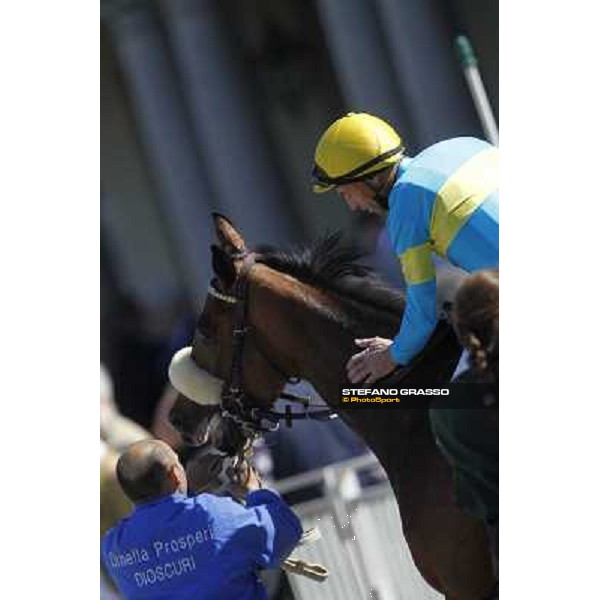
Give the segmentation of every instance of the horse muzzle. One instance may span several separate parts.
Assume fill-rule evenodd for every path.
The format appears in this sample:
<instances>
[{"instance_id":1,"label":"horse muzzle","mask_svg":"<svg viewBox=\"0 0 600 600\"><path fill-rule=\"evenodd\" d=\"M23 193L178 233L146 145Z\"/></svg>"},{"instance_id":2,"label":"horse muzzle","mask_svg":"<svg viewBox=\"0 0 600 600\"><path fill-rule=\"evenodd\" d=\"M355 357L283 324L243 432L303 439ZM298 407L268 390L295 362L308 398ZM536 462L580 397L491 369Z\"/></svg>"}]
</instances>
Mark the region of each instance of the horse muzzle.
<instances>
[{"instance_id":1,"label":"horse muzzle","mask_svg":"<svg viewBox=\"0 0 600 600\"><path fill-rule=\"evenodd\" d=\"M239 423L223 409L221 401L223 384L223 380L214 376L197 365L191 355L191 347L180 349L174 356L169 367L169 378L172 385L190 404L177 403L173 408L170 415L171 424L180 432L185 444L197 447L207 443L231 456L237 454L245 447L248 437Z\"/></svg>"}]
</instances>

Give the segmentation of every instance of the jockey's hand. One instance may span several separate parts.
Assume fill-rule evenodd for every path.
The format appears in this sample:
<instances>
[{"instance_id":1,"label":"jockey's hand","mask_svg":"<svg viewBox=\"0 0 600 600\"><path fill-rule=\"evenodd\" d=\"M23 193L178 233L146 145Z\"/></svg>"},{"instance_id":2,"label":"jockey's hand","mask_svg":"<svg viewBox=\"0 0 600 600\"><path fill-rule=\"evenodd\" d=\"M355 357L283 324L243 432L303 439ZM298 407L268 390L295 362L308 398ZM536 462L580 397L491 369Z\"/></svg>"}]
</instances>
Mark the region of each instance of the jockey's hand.
<instances>
[{"instance_id":1,"label":"jockey's hand","mask_svg":"<svg viewBox=\"0 0 600 600\"><path fill-rule=\"evenodd\" d=\"M364 380L364 384L371 384L388 374L397 367L393 360L390 351L392 340L378 337L372 338L356 339L355 344L359 347L364 349L351 357L346 366L348 377L352 383L358 383Z\"/></svg>"}]
</instances>

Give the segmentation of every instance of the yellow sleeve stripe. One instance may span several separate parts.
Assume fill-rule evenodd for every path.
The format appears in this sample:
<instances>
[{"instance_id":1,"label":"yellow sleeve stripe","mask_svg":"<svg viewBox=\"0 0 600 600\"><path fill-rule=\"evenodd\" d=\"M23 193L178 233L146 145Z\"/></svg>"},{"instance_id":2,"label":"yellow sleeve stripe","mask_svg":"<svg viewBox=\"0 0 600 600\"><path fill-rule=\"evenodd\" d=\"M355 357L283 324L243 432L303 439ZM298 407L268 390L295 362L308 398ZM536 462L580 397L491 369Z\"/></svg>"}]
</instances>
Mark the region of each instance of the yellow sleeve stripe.
<instances>
[{"instance_id":1,"label":"yellow sleeve stripe","mask_svg":"<svg viewBox=\"0 0 600 600\"><path fill-rule=\"evenodd\" d=\"M486 198L498 188L499 152L497 148L490 148L477 154L463 164L454 174L450 176L438 191L434 206L430 227L430 233L434 249L439 254L445 256L448 248L455 236L470 216L483 202Z\"/></svg>"},{"instance_id":2,"label":"yellow sleeve stripe","mask_svg":"<svg viewBox=\"0 0 600 600\"><path fill-rule=\"evenodd\" d=\"M427 282L435 278L435 270L431 253L432 251L431 245L428 241L427 243L412 247L405 251L399 258L405 280L408 285L414 285Z\"/></svg>"}]
</instances>

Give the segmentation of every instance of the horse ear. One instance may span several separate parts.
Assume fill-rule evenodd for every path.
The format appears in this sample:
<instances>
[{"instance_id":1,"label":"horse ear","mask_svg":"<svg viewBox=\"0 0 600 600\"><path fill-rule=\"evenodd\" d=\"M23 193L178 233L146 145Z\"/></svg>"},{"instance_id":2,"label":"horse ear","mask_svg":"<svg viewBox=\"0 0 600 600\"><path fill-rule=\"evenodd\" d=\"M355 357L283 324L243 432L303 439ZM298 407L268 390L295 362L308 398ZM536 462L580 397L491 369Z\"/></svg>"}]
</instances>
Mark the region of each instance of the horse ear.
<instances>
[{"instance_id":1,"label":"horse ear","mask_svg":"<svg viewBox=\"0 0 600 600\"><path fill-rule=\"evenodd\" d=\"M215 229L221 248L229 254L232 254L244 252L246 248L244 240L240 233L238 232L229 219L219 213L213 212L212 216L214 223Z\"/></svg>"},{"instance_id":2,"label":"horse ear","mask_svg":"<svg viewBox=\"0 0 600 600\"><path fill-rule=\"evenodd\" d=\"M236 278L236 271L233 259L225 250L213 244L211 245L212 259L212 267L215 274L224 284L226 287L230 287L234 282Z\"/></svg>"}]
</instances>

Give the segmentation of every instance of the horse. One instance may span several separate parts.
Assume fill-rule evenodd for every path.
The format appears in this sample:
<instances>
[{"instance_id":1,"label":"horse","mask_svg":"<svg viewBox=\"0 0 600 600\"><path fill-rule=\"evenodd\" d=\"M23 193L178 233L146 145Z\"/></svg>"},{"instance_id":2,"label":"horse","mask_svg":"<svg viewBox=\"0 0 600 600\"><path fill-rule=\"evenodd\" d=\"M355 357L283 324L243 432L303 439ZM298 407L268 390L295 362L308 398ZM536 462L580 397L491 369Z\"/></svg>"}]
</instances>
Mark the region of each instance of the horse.
<instances>
[{"instance_id":1,"label":"horse","mask_svg":"<svg viewBox=\"0 0 600 600\"><path fill-rule=\"evenodd\" d=\"M254 423L254 431L265 430L263 417L275 414L269 411L289 380L296 378L308 380L327 404L363 438L385 469L397 501L404 533L416 567L427 582L449 600L482 600L492 594L496 584L484 524L459 510L452 500L452 476L449 466L439 452L429 426L427 401L407 407L350 409L339 400L342 387L356 387L348 382L345 363L356 350L354 339L377 336L391 338L397 330L406 304L403 293L385 286L372 272L356 263L357 255L340 243L340 235L328 236L315 246L286 251L265 248L259 253L248 252L243 236L225 216L214 213L213 218L218 244L211 246L214 276L195 330L190 357L194 364L225 382L221 406L201 406L180 393L169 416L187 444L197 445L208 440L231 454L238 451L248 436L247 424ZM437 387L449 381L462 351L449 325L441 322L426 348L407 369L378 381L376 387Z\"/></svg>"}]
</instances>

